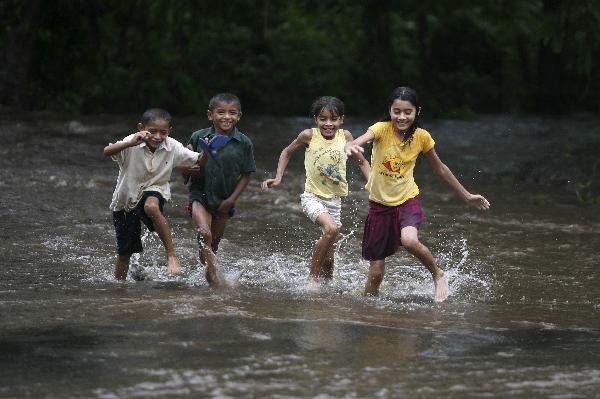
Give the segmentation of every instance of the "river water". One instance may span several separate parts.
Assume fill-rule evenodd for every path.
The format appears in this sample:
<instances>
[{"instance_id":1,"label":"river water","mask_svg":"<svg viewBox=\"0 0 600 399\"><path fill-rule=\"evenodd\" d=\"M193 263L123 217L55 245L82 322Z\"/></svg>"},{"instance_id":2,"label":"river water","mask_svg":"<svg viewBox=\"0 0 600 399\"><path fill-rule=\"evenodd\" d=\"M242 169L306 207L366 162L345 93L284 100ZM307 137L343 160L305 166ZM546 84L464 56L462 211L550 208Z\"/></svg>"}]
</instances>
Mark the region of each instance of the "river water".
<instances>
[{"instance_id":1,"label":"river water","mask_svg":"<svg viewBox=\"0 0 600 399\"><path fill-rule=\"evenodd\" d=\"M173 178L174 200L166 209L183 267L182 277L167 279L164 253L157 237L147 234L144 239L146 251L133 263L144 266L150 280L117 282L112 279L115 247L109 204L117 174L117 165L102 155L103 146L133 131L136 116L68 118L42 114L4 114L0 126L1 253L0 287L0 398L145 398L149 397L280 398L439 398L583 398L598 397L600 390L600 290L597 276L600 242L600 213L597 206L580 204L572 192L521 183L513 178L523 161L530 161L546 147L562 143L546 133L560 127L563 139L599 134L600 121L547 120L538 118L484 117L471 121L432 121L425 126L433 133L440 156L471 191L484 194L493 205L487 213L467 208L434 175L425 160L417 165L416 175L426 219L420 233L449 278L451 295L445 303L433 303L431 279L423 266L402 251L389 260L380 298L361 297L369 263L360 258L360 240L368 203L358 168L349 161L350 197L344 202L342 238L336 257L334 280L317 291L307 284L310 250L319 233L301 212L298 199L303 186L302 154L296 153L281 189L260 192L259 181L273 174L279 152L310 121L304 118L243 117L241 127L255 142L258 171L240 200L219 252L221 271L239 282L238 288L210 289L198 261L193 228L183 208L187 196L180 176ZM185 142L192 130L207 126L204 118L175 119L174 137ZM363 133L370 121L348 119L345 126L356 135Z\"/></svg>"}]
</instances>

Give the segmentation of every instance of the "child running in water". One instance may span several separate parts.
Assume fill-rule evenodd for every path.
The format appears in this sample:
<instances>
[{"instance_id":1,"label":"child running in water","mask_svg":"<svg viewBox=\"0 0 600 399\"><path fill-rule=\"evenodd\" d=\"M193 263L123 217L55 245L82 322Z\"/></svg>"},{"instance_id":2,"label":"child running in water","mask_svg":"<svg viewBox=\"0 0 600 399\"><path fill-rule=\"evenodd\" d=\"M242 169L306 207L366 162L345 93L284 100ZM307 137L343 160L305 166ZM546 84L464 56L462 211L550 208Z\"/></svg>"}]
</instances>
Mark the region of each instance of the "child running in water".
<instances>
[{"instance_id":1,"label":"child running in water","mask_svg":"<svg viewBox=\"0 0 600 399\"><path fill-rule=\"evenodd\" d=\"M362 257L370 262L370 268L364 294L377 297L385 269L385 259L395 253L400 245L420 260L432 274L435 290L434 297L435 301L444 301L449 294L447 281L429 249L418 240L418 229L424 217L419 201L419 190L414 180L413 171L418 156L421 152L430 162L436 174L445 182L469 205L481 210L489 209L490 205L484 196L472 194L463 187L450 170L439 158L434 148L434 141L429 132L420 127L419 115L420 111L416 91L407 87L397 87L391 94L388 111L389 116L371 126L364 134L346 145L346 153L350 155L364 152L363 146L369 142L373 142L371 162L373 169L366 186L370 193L368 214L365 225L362 246Z\"/></svg>"},{"instance_id":2,"label":"child running in water","mask_svg":"<svg viewBox=\"0 0 600 399\"><path fill-rule=\"evenodd\" d=\"M212 126L193 133L188 142L188 148L208 154L207 162L202 165L189 168L181 168L184 174L191 177L189 184L189 202L192 220L197 230L200 262L206 266L206 278L210 286L216 287L223 284L216 268L216 253L228 222L235 212L235 203L249 183L251 174L256 170L252 141L235 127L242 117L241 103L238 97L229 93L221 93L214 96L209 102L207 116Z\"/></svg>"},{"instance_id":3,"label":"child running in water","mask_svg":"<svg viewBox=\"0 0 600 399\"><path fill-rule=\"evenodd\" d=\"M346 177L346 155L343 150L346 143L352 141L352 136L349 131L341 129L344 118L344 103L336 97L324 96L316 99L311 106L310 112L318 128L304 129L280 154L275 178L267 179L261 185L263 190L280 185L286 168L293 153L305 147L305 157L304 161L306 177L305 190L301 197L302 209L312 222L320 226L322 234L313 249L309 279L315 281L321 278L331 279L333 275L335 245L341 225L341 198L348 195L348 187ZM370 171L369 164L360 151L355 151L353 156L357 161L364 176L367 180Z\"/></svg>"},{"instance_id":4,"label":"child running in water","mask_svg":"<svg viewBox=\"0 0 600 399\"><path fill-rule=\"evenodd\" d=\"M161 109L149 109L143 113L137 132L115 143L111 143L104 148L104 154L110 157L119 164L119 173L110 208L113 212L113 221L115 228L118 250L115 272L116 279L124 280L128 272L131 254L143 251L141 239L141 221L145 224L150 231L156 231L165 248L168 262L168 274L173 277L180 272L180 262L173 245L170 227L163 213L164 202L170 200L170 191L169 180L174 167L202 162L201 154L191 151L169 135L172 130L170 113ZM133 278L140 279L140 275Z\"/></svg>"}]
</instances>

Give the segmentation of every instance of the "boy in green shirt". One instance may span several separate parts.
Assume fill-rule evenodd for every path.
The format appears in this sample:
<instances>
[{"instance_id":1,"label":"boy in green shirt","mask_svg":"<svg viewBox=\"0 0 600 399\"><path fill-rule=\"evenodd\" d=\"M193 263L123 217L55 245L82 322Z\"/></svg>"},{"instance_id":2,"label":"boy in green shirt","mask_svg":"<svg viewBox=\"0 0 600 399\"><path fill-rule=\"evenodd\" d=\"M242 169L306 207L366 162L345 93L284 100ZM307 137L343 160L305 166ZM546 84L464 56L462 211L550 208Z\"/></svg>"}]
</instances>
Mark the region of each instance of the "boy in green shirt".
<instances>
[{"instance_id":1,"label":"boy in green shirt","mask_svg":"<svg viewBox=\"0 0 600 399\"><path fill-rule=\"evenodd\" d=\"M229 93L216 94L210 101L207 114L211 127L196 131L191 136L188 142L188 148L198 152L203 151L208 155L207 162L202 165L182 169L185 176L190 177L188 185L189 191L189 204L192 220L196 227L200 253L200 262L206 266L206 278L210 286L222 284L217 273L215 254L228 222L235 212L235 202L250 182L250 174L256 170L252 141L235 127L242 117L241 103L238 97Z\"/></svg>"}]
</instances>

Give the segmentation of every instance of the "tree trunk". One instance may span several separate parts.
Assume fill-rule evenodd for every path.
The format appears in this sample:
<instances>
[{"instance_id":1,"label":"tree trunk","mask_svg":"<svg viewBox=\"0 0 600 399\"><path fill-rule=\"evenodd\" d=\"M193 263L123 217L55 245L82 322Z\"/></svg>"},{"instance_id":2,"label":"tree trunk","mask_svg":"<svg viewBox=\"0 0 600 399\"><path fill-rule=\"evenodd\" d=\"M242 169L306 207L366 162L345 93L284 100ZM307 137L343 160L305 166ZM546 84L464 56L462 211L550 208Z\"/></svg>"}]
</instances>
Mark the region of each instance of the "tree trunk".
<instances>
[{"instance_id":1,"label":"tree trunk","mask_svg":"<svg viewBox=\"0 0 600 399\"><path fill-rule=\"evenodd\" d=\"M19 23L11 30L7 32L5 37L4 64L0 71L0 103L13 107L27 109L32 108L36 103L34 73L33 68L36 57L36 34L40 21L41 13L40 0L31 0L24 6L23 14L19 19Z\"/></svg>"}]
</instances>

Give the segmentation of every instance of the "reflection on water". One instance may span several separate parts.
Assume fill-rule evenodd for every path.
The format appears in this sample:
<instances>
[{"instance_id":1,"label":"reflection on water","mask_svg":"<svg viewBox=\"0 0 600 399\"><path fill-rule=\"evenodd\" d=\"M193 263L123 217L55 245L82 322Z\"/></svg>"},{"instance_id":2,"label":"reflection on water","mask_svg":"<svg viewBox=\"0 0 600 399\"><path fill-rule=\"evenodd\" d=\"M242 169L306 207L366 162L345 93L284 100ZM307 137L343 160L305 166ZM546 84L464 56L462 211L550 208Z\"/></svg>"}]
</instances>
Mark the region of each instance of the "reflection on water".
<instances>
[{"instance_id":1,"label":"reflection on water","mask_svg":"<svg viewBox=\"0 0 600 399\"><path fill-rule=\"evenodd\" d=\"M367 201L359 171L350 166L351 196L344 202L343 225L333 282L316 289L307 283L310 251L319 231L302 215L298 202L303 183L301 154L291 161L283 188L262 193L258 182L274 172L279 152L309 121L302 119L245 118L243 128L255 141L258 171L237 206L238 212L229 225L219 253L220 269L241 284L237 289L208 289L198 258L192 226L183 208L187 194L180 178L173 182L174 201L166 209L185 272L176 279L167 279L164 253L156 235L145 235L145 252L134 261L151 277L145 282L113 282L114 236L108 205L117 173L116 166L102 155L103 145L129 133L137 118L70 120L24 116L6 116L1 124L0 199L2 267L0 271L0 397L301 397L593 397L600 387L600 332L597 326L600 298L596 275L600 242L600 219L596 207L578 204L572 194L506 179L531 155L531 148L549 143L553 138L538 134L557 122L534 119L486 118L470 122L437 121L428 125L436 140L439 154L469 188L484 193L493 203L487 214L469 210L436 179L427 163L418 163L416 173L427 218L420 234L450 278L451 297L442 305L432 302L432 282L422 265L403 252L391 258L379 299L361 297L368 265L360 256L360 242ZM174 136L184 142L193 129L204 126L204 121L185 119L177 122ZM598 123L570 121L567 136L574 140L583 131L598 135ZM370 122L349 120L345 126L359 135Z\"/></svg>"}]
</instances>

